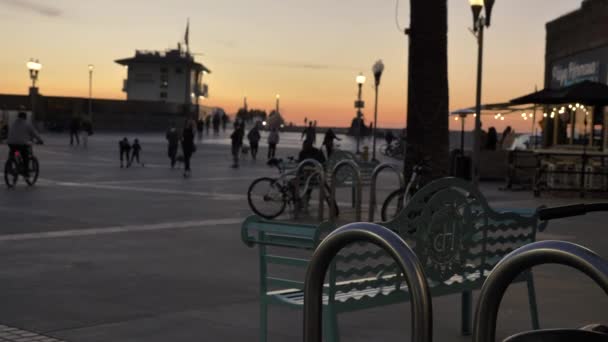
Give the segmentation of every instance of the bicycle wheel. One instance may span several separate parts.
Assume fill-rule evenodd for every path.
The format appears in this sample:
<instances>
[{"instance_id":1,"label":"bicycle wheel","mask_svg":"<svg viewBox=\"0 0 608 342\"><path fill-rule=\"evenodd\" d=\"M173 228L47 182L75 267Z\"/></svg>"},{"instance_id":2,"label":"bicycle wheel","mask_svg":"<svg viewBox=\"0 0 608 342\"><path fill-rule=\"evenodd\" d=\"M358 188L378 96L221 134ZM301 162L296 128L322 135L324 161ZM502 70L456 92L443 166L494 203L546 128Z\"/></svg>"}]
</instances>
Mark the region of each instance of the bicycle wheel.
<instances>
[{"instance_id":1,"label":"bicycle wheel","mask_svg":"<svg viewBox=\"0 0 608 342\"><path fill-rule=\"evenodd\" d=\"M382 206L381 213L381 218L383 222L388 221L396 217L403 208L403 198L405 190L404 187L396 190L389 194L389 195L384 202Z\"/></svg>"},{"instance_id":2,"label":"bicycle wheel","mask_svg":"<svg viewBox=\"0 0 608 342\"><path fill-rule=\"evenodd\" d=\"M28 177L24 176L25 181L29 186L33 186L36 182L38 178L39 174L39 163L36 157L35 156L31 156L27 166L28 170L27 176Z\"/></svg>"},{"instance_id":3,"label":"bicycle wheel","mask_svg":"<svg viewBox=\"0 0 608 342\"><path fill-rule=\"evenodd\" d=\"M17 162L12 158L10 158L6 161L4 171L4 179L6 184L8 188L13 188L16 184L18 180L19 175Z\"/></svg>"},{"instance_id":4,"label":"bicycle wheel","mask_svg":"<svg viewBox=\"0 0 608 342\"><path fill-rule=\"evenodd\" d=\"M272 219L280 215L284 211L286 204L286 196L281 186L277 183L275 179L264 177L255 180L250 186L248 190L248 202L251 209L258 215L267 219Z\"/></svg>"}]
</instances>

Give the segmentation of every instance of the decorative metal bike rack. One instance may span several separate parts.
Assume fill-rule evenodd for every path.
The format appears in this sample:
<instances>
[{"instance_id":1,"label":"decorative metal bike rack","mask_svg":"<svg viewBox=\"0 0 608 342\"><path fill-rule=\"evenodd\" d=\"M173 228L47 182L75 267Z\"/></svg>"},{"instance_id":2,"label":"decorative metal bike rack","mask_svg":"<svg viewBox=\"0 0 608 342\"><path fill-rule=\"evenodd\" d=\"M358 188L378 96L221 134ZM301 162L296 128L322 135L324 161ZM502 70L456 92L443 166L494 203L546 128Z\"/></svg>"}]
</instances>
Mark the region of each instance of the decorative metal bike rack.
<instances>
[{"instance_id":1,"label":"decorative metal bike rack","mask_svg":"<svg viewBox=\"0 0 608 342\"><path fill-rule=\"evenodd\" d=\"M353 160L342 160L335 165L331 173L330 180L331 184L330 193L330 202L329 206L330 218L331 221L335 220L336 214L335 205L337 205L336 194L336 187L338 171L344 167L348 167L352 170L353 192L353 200L355 211L355 221L361 221L362 203L362 179L360 169L356 162Z\"/></svg>"},{"instance_id":2,"label":"decorative metal bike rack","mask_svg":"<svg viewBox=\"0 0 608 342\"><path fill-rule=\"evenodd\" d=\"M316 169L315 172L318 178L319 182L319 207L318 218L319 222L323 221L324 213L324 208L325 186L325 174L323 165L315 159L306 159L301 162L298 165L295 172L296 181L295 182L295 192L296 196L299 196L299 176L302 170L305 166L312 165ZM296 218L297 218L299 210L297 202L296 207L294 213Z\"/></svg>"},{"instance_id":3,"label":"decorative metal bike rack","mask_svg":"<svg viewBox=\"0 0 608 342\"><path fill-rule=\"evenodd\" d=\"M369 208L369 212L368 221L373 222L374 220L377 197L376 191L378 175L384 170L389 169L393 171L397 175L399 183L400 188L405 187L405 183L403 174L401 169L397 165L386 163L384 163L379 165L373 170L371 178L370 193Z\"/></svg>"},{"instance_id":4,"label":"decorative metal bike rack","mask_svg":"<svg viewBox=\"0 0 608 342\"><path fill-rule=\"evenodd\" d=\"M541 241L524 246L514 251L497 264L483 285L477 305L473 338L473 342L495 342L496 324L499 306L506 290L512 281L525 270L538 265L547 264L558 264L572 267L581 271L591 278L608 294L608 262L589 250L573 243L560 241ZM608 335L591 331L576 329L551 329L525 332L507 338L504 342L529 342L540 341L544 342L559 341L608 341Z\"/></svg>"},{"instance_id":5,"label":"decorative metal bike rack","mask_svg":"<svg viewBox=\"0 0 608 342\"><path fill-rule=\"evenodd\" d=\"M432 342L432 304L430 291L422 265L413 251L397 234L382 226L371 223L352 223L336 230L327 237L317 248L308 266L304 288L304 342L322 342L322 308L323 286L325 275L333 259L339 252L343 248L350 244L358 242L367 242L372 243L382 248L395 259L401 270L408 287L411 298L412 324L412 342Z\"/></svg>"}]
</instances>

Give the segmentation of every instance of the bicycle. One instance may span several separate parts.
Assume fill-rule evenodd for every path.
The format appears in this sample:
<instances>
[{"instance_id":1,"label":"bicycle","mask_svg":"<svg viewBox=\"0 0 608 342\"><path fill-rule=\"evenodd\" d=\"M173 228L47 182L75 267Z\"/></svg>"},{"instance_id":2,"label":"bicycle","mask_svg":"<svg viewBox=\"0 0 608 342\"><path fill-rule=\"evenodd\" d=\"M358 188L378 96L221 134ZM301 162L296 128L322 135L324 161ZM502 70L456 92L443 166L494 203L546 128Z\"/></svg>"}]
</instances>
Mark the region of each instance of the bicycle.
<instances>
[{"instance_id":1,"label":"bicycle","mask_svg":"<svg viewBox=\"0 0 608 342\"><path fill-rule=\"evenodd\" d=\"M403 144L401 144L397 139L390 144L383 144L380 148L380 152L384 155L391 158L399 159L403 159L405 155L405 149Z\"/></svg>"},{"instance_id":2,"label":"bicycle","mask_svg":"<svg viewBox=\"0 0 608 342\"><path fill-rule=\"evenodd\" d=\"M389 194L383 204L381 210L381 218L384 222L396 217L401 210L405 207L413 195L426 184L427 180L425 178L430 171L430 167L428 164L429 160L425 159L420 163L414 165L410 179L406 186L398 189Z\"/></svg>"},{"instance_id":3,"label":"bicycle","mask_svg":"<svg viewBox=\"0 0 608 342\"><path fill-rule=\"evenodd\" d=\"M319 184L314 182L317 178L317 171L309 171L303 178L298 179L294 171L287 172L285 162L281 159L272 158L268 163L269 166L277 168L280 175L278 178L264 177L259 178L253 181L249 187L247 195L249 207L259 216L268 219L272 219L277 217L282 214L287 206L297 209L308 205L314 186ZM330 203L329 199L330 189L327 183L325 183L325 201L329 208ZM338 207L335 200L333 204L337 216L338 214ZM303 184L296 193L296 182ZM294 157L290 157L288 161L295 163Z\"/></svg>"},{"instance_id":4,"label":"bicycle","mask_svg":"<svg viewBox=\"0 0 608 342\"><path fill-rule=\"evenodd\" d=\"M23 177L28 186L33 186L37 181L39 174L39 161L33 153L32 147L28 145L29 153L29 159L26 164L20 152L16 149L10 152L4 168L4 179L6 184L9 189L15 187L18 181L19 175Z\"/></svg>"}]
</instances>

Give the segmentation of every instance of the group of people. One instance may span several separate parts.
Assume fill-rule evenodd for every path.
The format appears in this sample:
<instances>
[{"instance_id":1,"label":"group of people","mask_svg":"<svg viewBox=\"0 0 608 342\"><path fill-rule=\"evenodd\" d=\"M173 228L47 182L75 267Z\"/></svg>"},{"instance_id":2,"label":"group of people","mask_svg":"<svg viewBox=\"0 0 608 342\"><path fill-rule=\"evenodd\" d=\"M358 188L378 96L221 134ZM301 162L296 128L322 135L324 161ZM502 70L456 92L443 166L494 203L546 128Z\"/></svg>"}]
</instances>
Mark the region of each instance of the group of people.
<instances>
[{"instance_id":1,"label":"group of people","mask_svg":"<svg viewBox=\"0 0 608 342\"><path fill-rule=\"evenodd\" d=\"M229 121L228 116L224 113L214 113L206 116L204 120L201 118L198 119L195 124L198 138L200 141L203 137L203 132L205 132L208 136L211 128L212 128L215 136L219 135L220 129L220 125L224 132Z\"/></svg>"},{"instance_id":2,"label":"group of people","mask_svg":"<svg viewBox=\"0 0 608 342\"><path fill-rule=\"evenodd\" d=\"M120 163L120 168L130 168L134 160L138 165L145 166L140 160L140 153L142 149L138 139L136 137L133 141L133 144L130 143L127 137L125 137L119 141Z\"/></svg>"},{"instance_id":3,"label":"group of people","mask_svg":"<svg viewBox=\"0 0 608 342\"><path fill-rule=\"evenodd\" d=\"M487 150L508 149L512 145L515 138L515 132L511 126L507 126L503 132L499 140L497 131L495 127L490 127L487 133L482 130L482 136L481 140L483 148Z\"/></svg>"},{"instance_id":4,"label":"group of people","mask_svg":"<svg viewBox=\"0 0 608 342\"><path fill-rule=\"evenodd\" d=\"M194 141L195 135L195 129L196 123L192 120L187 120L180 135L174 123L172 123L166 134L166 138L168 145L168 156L170 160L171 168L175 168L177 161L183 161L184 165L184 178L187 178L191 176L191 167L190 162L192 156L196 150L196 146ZM182 154L181 158L178 157L178 150L181 142Z\"/></svg>"},{"instance_id":5,"label":"group of people","mask_svg":"<svg viewBox=\"0 0 608 342\"><path fill-rule=\"evenodd\" d=\"M232 168L238 168L239 164L240 154L243 150L243 142L245 135L245 124L241 121L237 120L234 126L234 130L230 137L231 139L231 150L233 161ZM249 131L247 134L247 138L249 142L249 152L253 160L256 160L259 148L259 143L261 139L261 134L259 130L259 125L255 124ZM277 128L273 127L270 131L267 138L268 146L267 159L275 158L276 153L276 148L280 140L279 132Z\"/></svg>"},{"instance_id":6,"label":"group of people","mask_svg":"<svg viewBox=\"0 0 608 342\"><path fill-rule=\"evenodd\" d=\"M71 121L69 126L70 136L70 146L74 146L74 141L78 145L80 145L80 136L82 139L83 147L87 148L88 144L88 136L93 135L93 129L91 121L87 119L82 120L78 117L74 117Z\"/></svg>"}]
</instances>

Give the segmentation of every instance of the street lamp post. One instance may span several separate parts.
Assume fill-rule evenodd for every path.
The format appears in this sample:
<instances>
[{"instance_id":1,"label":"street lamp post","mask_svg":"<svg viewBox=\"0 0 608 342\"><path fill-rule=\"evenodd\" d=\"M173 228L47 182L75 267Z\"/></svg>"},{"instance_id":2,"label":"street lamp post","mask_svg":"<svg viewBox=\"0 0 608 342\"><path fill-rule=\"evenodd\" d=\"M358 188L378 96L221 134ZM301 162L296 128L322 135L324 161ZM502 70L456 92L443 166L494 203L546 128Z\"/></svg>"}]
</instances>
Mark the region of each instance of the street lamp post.
<instances>
[{"instance_id":1,"label":"street lamp post","mask_svg":"<svg viewBox=\"0 0 608 342\"><path fill-rule=\"evenodd\" d=\"M39 73L43 65L37 60L31 59L26 64L29 71L31 82L32 80L32 86L30 87L31 107L32 112L31 117L32 122L35 123L35 115L36 99L38 92L36 85Z\"/></svg>"},{"instance_id":2,"label":"street lamp post","mask_svg":"<svg viewBox=\"0 0 608 342\"><path fill-rule=\"evenodd\" d=\"M360 146L361 128L362 114L361 109L364 108L364 101L362 101L362 87L366 80L366 77L360 74L356 78L356 82L358 85L358 94L357 101L355 101L355 108L357 109L355 126L356 128L356 154L360 154Z\"/></svg>"},{"instance_id":3,"label":"street lamp post","mask_svg":"<svg viewBox=\"0 0 608 342\"><path fill-rule=\"evenodd\" d=\"M280 94L276 94L276 101L275 110L276 114L279 114L279 106Z\"/></svg>"},{"instance_id":4,"label":"street lamp post","mask_svg":"<svg viewBox=\"0 0 608 342\"><path fill-rule=\"evenodd\" d=\"M384 69L384 65L382 60L378 60L374 65L372 69L374 75L375 81L375 102L374 115L373 138L373 145L372 160L376 162L376 140L377 128L378 96L378 89L380 84L380 80Z\"/></svg>"},{"instance_id":5,"label":"street lamp post","mask_svg":"<svg viewBox=\"0 0 608 342\"><path fill-rule=\"evenodd\" d=\"M88 65L89 73L89 94L88 113L88 119L91 123L93 121L92 118L92 82L94 66L91 64Z\"/></svg>"},{"instance_id":6,"label":"street lamp post","mask_svg":"<svg viewBox=\"0 0 608 342\"><path fill-rule=\"evenodd\" d=\"M477 187L479 180L480 155L481 147L481 106L482 84L483 49L484 31L484 27L489 27L492 9L495 1L493 0L469 0L473 15L473 30L477 39L478 47L477 77L476 92L476 106L475 127L474 138L473 163L473 184ZM485 6L485 18L481 13Z\"/></svg>"}]
</instances>

